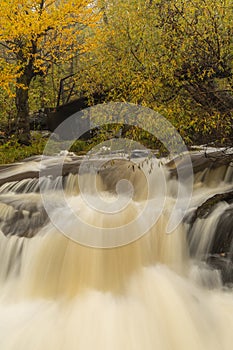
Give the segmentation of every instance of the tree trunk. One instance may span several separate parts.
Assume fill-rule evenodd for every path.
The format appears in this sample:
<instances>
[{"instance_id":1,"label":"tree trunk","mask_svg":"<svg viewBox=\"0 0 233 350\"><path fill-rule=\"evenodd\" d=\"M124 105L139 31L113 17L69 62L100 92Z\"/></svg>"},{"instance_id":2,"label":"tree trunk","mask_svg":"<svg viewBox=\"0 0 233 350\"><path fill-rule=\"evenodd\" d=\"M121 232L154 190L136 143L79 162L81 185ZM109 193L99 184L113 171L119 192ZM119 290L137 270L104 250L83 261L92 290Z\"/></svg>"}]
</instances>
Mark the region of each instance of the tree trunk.
<instances>
[{"instance_id":1,"label":"tree trunk","mask_svg":"<svg viewBox=\"0 0 233 350\"><path fill-rule=\"evenodd\" d=\"M31 80L29 76L28 76L26 72L25 72L17 79L16 96L17 120L16 123L18 141L22 144L29 145L30 143L30 133L29 112L29 87Z\"/></svg>"}]
</instances>

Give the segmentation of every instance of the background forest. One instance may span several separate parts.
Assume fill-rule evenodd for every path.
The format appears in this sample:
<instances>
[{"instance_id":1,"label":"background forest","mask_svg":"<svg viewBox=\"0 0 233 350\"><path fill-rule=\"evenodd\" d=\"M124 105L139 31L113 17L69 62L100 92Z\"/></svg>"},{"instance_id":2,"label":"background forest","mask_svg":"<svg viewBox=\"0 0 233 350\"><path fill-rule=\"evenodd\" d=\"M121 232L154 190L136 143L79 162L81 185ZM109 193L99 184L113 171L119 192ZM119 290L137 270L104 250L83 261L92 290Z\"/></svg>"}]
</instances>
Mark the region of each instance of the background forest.
<instances>
[{"instance_id":1,"label":"background forest","mask_svg":"<svg viewBox=\"0 0 233 350\"><path fill-rule=\"evenodd\" d=\"M94 103L94 96L101 96L101 102L116 101L125 101L149 107L161 113L175 126L188 145L213 142L217 144L231 145L233 133L232 128L233 104L233 5L231 0L105 0L94 1L82 0L0 0L0 135L5 148L13 138L23 144L30 144L30 115L48 107L56 107L61 79L71 75L72 82L75 82L75 97L87 96L90 105ZM141 129L138 133L139 138L143 136Z\"/></svg>"}]
</instances>

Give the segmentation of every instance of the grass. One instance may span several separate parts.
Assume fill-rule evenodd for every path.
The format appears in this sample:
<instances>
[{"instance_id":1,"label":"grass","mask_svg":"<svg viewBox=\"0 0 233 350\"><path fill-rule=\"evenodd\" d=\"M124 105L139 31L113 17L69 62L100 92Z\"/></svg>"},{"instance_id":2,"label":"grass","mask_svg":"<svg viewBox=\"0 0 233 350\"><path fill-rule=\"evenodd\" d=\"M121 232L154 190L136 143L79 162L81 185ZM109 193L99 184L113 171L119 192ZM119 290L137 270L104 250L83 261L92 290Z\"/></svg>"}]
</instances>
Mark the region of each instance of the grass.
<instances>
[{"instance_id":1,"label":"grass","mask_svg":"<svg viewBox=\"0 0 233 350\"><path fill-rule=\"evenodd\" d=\"M2 145L0 145L0 164L7 164L20 161L31 156L35 155L42 154L47 140L42 138L37 138L32 140L32 144L29 146L20 145L17 140L13 137L12 138Z\"/></svg>"},{"instance_id":2,"label":"grass","mask_svg":"<svg viewBox=\"0 0 233 350\"><path fill-rule=\"evenodd\" d=\"M40 132L33 132L31 140L31 145L28 146L19 144L14 135L9 139L4 144L0 145L0 164L7 164L21 161L26 158L36 155L43 154L46 144L48 140L48 137L43 137ZM89 142L80 140L76 140L69 150L77 154L84 154L88 152L92 148L92 144ZM50 143L51 147L51 154L54 154L58 148L55 141L51 141L54 143L54 148L52 143Z\"/></svg>"}]
</instances>

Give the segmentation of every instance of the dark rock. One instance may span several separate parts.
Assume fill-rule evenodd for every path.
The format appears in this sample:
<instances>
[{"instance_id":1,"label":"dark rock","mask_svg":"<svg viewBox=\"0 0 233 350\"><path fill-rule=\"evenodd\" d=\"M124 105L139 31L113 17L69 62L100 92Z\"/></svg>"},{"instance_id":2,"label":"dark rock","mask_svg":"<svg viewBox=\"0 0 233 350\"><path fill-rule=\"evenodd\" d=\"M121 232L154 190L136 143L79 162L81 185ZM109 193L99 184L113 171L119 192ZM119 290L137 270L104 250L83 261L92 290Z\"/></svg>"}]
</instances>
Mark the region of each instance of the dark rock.
<instances>
[{"instance_id":1,"label":"dark rock","mask_svg":"<svg viewBox=\"0 0 233 350\"><path fill-rule=\"evenodd\" d=\"M208 217L210 213L212 213L214 209L215 209L217 204L223 201L224 201L229 204L232 204L233 202L233 191L229 191L231 192L221 193L217 194L212 197L208 199L197 208L191 216L187 218L187 221L191 224L193 224L197 218L203 219Z\"/></svg>"},{"instance_id":2,"label":"dark rock","mask_svg":"<svg viewBox=\"0 0 233 350\"><path fill-rule=\"evenodd\" d=\"M221 274L223 284L232 284L233 282L233 263L231 257L226 254L213 254L208 256L207 261L208 264L215 269L219 270Z\"/></svg>"}]
</instances>

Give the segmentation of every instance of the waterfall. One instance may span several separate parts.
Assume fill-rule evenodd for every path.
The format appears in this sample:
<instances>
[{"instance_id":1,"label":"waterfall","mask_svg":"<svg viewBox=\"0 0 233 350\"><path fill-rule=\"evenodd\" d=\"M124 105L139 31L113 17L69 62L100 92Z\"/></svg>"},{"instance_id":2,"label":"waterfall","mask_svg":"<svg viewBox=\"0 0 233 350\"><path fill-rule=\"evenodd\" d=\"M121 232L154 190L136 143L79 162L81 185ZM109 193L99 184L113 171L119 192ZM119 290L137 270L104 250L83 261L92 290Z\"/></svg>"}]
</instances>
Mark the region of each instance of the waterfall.
<instances>
[{"instance_id":1,"label":"waterfall","mask_svg":"<svg viewBox=\"0 0 233 350\"><path fill-rule=\"evenodd\" d=\"M167 234L167 225L173 211L177 217L181 214L175 206L178 190L182 193L183 201L187 201L185 182L179 189L177 177L173 174L171 164L153 159L140 159L135 163L128 159L106 160L97 173L88 168L78 175L81 158L68 156L64 163L67 170L57 177L45 172L39 177L41 157L36 158L0 170L0 350L87 350L91 349L164 350L232 350L233 306L233 295L230 283L232 250L232 216L233 204L222 200L201 216L194 216L198 209L205 201L218 193L232 190L232 167L225 166L195 170L193 192L189 208L183 220L176 225L171 232ZM86 239L93 240L95 232L99 233L104 247L83 244ZM44 170L53 168L59 158L47 157L42 165ZM105 241L115 228L119 229L119 237L113 236L110 249L106 247ZM126 244L113 244L120 237L129 239ZM223 270L217 262L225 263ZM74 220L75 215L79 217L79 221ZM143 232L135 237L135 232Z\"/></svg>"}]
</instances>

